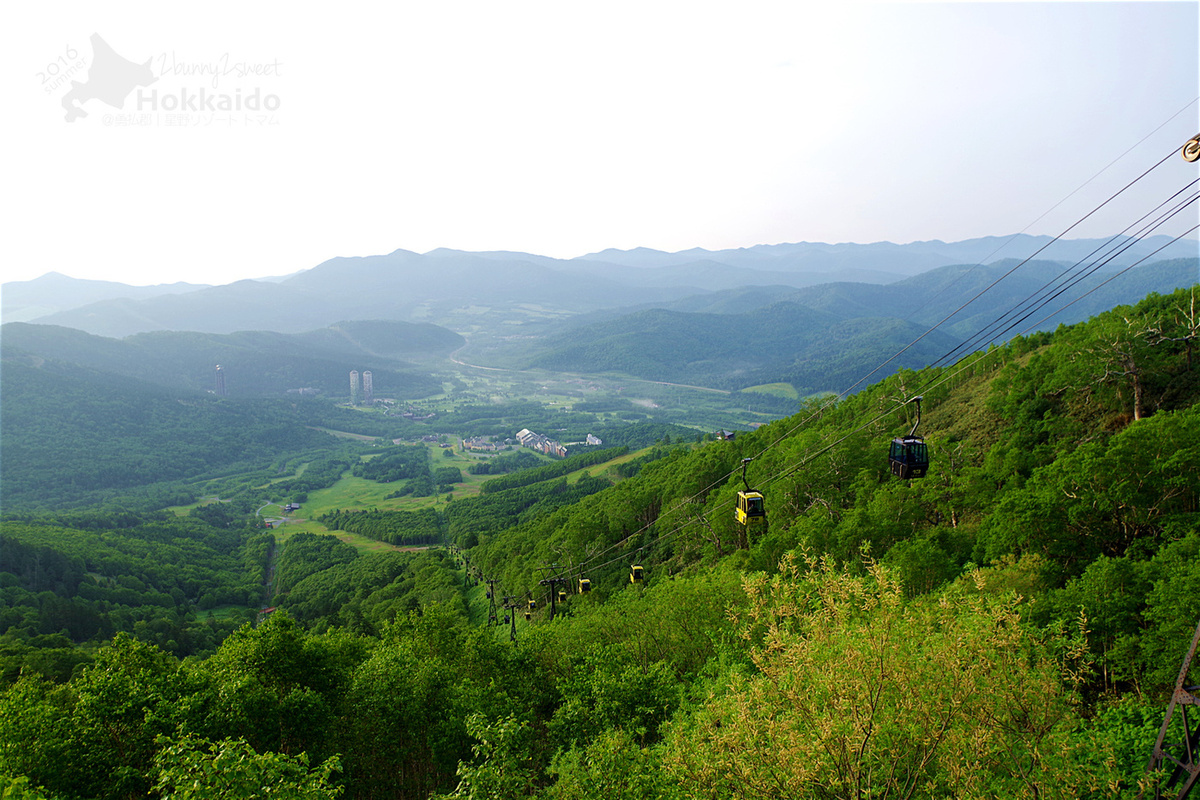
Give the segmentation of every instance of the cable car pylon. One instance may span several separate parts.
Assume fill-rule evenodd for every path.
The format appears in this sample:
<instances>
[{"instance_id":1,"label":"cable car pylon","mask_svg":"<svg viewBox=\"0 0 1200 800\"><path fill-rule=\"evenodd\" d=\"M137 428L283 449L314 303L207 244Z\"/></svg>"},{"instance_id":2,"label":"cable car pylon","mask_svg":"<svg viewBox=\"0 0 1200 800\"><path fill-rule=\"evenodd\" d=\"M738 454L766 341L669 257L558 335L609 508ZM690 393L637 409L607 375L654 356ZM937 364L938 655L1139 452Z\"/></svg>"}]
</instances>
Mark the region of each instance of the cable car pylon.
<instances>
[{"instance_id":1,"label":"cable car pylon","mask_svg":"<svg viewBox=\"0 0 1200 800\"><path fill-rule=\"evenodd\" d=\"M504 597L504 602L503 606L506 611L504 622L510 624L510 641L516 641L516 610L518 606L516 602L517 597L509 595Z\"/></svg>"},{"instance_id":2,"label":"cable car pylon","mask_svg":"<svg viewBox=\"0 0 1200 800\"><path fill-rule=\"evenodd\" d=\"M1200 645L1200 623L1198 623L1188 652L1185 657L1161 728L1147 769L1148 773L1158 770L1165 770L1164 782L1154 784L1153 800L1172 798L1179 800L1188 797L1200 778L1200 685L1186 685L1187 677ZM1177 711L1182 725L1182 736L1180 740L1170 743L1166 741ZM1137 796L1139 800L1146 795L1144 788ZM1193 707L1195 711L1189 716L1188 707Z\"/></svg>"}]
</instances>

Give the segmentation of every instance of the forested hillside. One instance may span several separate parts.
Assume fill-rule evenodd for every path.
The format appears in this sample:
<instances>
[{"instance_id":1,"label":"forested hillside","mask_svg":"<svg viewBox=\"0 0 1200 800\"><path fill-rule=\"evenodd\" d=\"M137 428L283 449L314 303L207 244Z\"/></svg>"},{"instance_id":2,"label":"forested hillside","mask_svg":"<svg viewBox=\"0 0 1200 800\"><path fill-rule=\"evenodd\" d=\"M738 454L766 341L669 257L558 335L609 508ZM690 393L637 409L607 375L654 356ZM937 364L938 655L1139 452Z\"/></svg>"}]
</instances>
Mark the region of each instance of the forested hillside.
<instances>
[{"instance_id":1,"label":"forested hillside","mask_svg":"<svg viewBox=\"0 0 1200 800\"><path fill-rule=\"evenodd\" d=\"M0 588L18 627L5 635L11 661L0 709L0 776L30 798L204 797L270 783L286 796L564 798L1135 797L1144 769L1200 609L1200 316L1193 287L1106 312L1088 322L1014 340L937 369L903 370L841 401L808 401L797 414L727 440L668 442L607 476L511 473L491 490L406 518L339 510L334 526L378 529L380 540L416 529L447 544L418 552L360 552L328 537L293 534L274 558L273 614L213 645L186 650L118 609L107 565L136 557L147 561L128 602L158 603L187 629L206 592L266 590L261 531L217 512L200 512L150 537L157 521L43 517L4 521L21 557L0 563ZM887 469L887 443L916 423L917 395L932 464L925 478L899 481ZM732 514L743 471L768 506L766 530L741 528ZM65 605L94 613L101 627L58 630L46 614ZM148 566L159 546L190 553L190 579ZM118 546L118 529L155 544ZM45 670L31 652L61 650Z\"/></svg>"},{"instance_id":2,"label":"forested hillside","mask_svg":"<svg viewBox=\"0 0 1200 800\"><path fill-rule=\"evenodd\" d=\"M379 396L398 395L412 400L439 392L441 383L403 359L442 356L463 344L464 339L451 331L433 325L396 322L344 322L330 327L293 335L257 330L226 334L161 331L133 335L122 339L107 338L66 327L10 323L3 326L3 358L59 362L152 383L175 390L206 392L214 389L214 369L219 363L224 371L226 393L231 397L277 396L303 389L341 398L349 397L348 374L351 369L373 371L375 388Z\"/></svg>"},{"instance_id":3,"label":"forested hillside","mask_svg":"<svg viewBox=\"0 0 1200 800\"><path fill-rule=\"evenodd\" d=\"M176 391L70 365L29 365L19 360L5 360L1 427L5 469L2 487L5 509L61 507L63 503L96 504L115 494L145 496L145 507L159 508L172 502L191 502L190 494L178 482L204 474L215 475L236 465L270 465L276 458L324 443L328 435L305 427L294 406L269 399L234 404L215 396Z\"/></svg>"}]
</instances>

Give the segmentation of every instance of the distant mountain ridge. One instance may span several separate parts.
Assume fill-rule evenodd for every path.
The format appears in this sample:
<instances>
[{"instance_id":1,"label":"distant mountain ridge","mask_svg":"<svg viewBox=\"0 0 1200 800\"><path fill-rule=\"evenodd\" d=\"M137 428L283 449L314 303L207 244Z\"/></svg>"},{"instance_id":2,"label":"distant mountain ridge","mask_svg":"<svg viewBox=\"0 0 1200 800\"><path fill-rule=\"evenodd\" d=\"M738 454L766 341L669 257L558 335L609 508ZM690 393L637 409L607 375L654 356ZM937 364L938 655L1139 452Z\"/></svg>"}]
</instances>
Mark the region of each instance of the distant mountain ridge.
<instances>
[{"instance_id":1,"label":"distant mountain ridge","mask_svg":"<svg viewBox=\"0 0 1200 800\"><path fill-rule=\"evenodd\" d=\"M789 382L801 393L842 390L888 355L899 353L889 369L922 367L966 345L969 352L1023 333L1081 321L1118 305L1135 302L1152 292L1164 293L1196 285L1200 259L1177 259L1149 263L1120 274L1109 272L1093 274L1056 298L1055 290L1066 283L1067 267L1057 262L1030 261L997 283L1021 262L1002 261L986 266L947 266L887 285L841 282L786 291L762 292L746 289L728 303L721 294L695 296L665 307L644 308L623 314L602 313L560 322L538 336L492 345L482 358L486 363L574 372L615 372L653 380L688 382L731 389L777 382Z\"/></svg>"},{"instance_id":2,"label":"distant mountain ridge","mask_svg":"<svg viewBox=\"0 0 1200 800\"><path fill-rule=\"evenodd\" d=\"M296 333L346 320L378 319L436 323L463 331L564 318L593 311L654 303L669 304L697 294L729 292L755 286L799 289L838 280L886 285L947 265L988 263L1005 258L1027 258L1051 241L1049 237L1019 236L989 237L952 243L940 242L851 244L793 243L714 251L695 248L671 254L644 248L626 251L609 250L569 259L501 251L472 253L442 248L422 255L401 249L385 255L335 258L287 277L214 286L129 287L102 281L79 281L52 273L37 280L3 284L3 321L34 321L79 329L114 338L155 330L188 330L215 333L256 330ZM1038 258L1072 263L1096 249L1102 240L1059 240ZM1135 243L1117 265L1124 265L1171 240L1155 237ZM1196 241L1178 241L1157 257L1197 257Z\"/></svg>"},{"instance_id":3,"label":"distant mountain ridge","mask_svg":"<svg viewBox=\"0 0 1200 800\"><path fill-rule=\"evenodd\" d=\"M208 286L181 282L148 286L135 286L109 281L75 279L57 272L50 272L34 280L3 283L2 289L2 316L5 322L28 321L88 304L123 298L138 300L170 294L182 294L208 288Z\"/></svg>"}]
</instances>

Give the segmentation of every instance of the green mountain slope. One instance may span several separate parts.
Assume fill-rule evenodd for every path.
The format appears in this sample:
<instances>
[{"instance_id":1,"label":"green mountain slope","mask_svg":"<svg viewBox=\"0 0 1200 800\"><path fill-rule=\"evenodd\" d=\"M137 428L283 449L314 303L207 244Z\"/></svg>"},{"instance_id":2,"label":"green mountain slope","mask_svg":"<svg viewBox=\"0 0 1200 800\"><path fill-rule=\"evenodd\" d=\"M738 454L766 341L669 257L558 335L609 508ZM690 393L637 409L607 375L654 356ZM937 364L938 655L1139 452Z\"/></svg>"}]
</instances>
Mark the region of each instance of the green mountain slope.
<instances>
[{"instance_id":1,"label":"green mountain slope","mask_svg":"<svg viewBox=\"0 0 1200 800\"><path fill-rule=\"evenodd\" d=\"M425 511L418 524L449 533L451 546L418 554L360 553L327 537L292 535L275 561L281 610L233 633L208 657L179 661L165 652L197 652L174 637L203 631L192 605L250 591L269 570L268 538L247 529L240 550L233 520L222 508L173 527L116 514L5 523L19 556L0 563L3 664L30 666L0 697L0 781L44 786L46 797L126 797L167 790L215 797L228 786L270 786L307 797L645 797L1134 797L1141 782L1162 780L1144 772L1200 608L1200 327L1193 290L1155 296L1080 324L1019 339L939 369L902 370L835 404L808 403L799 414L727 440L660 446L632 469L566 483L559 477ZM918 393L933 464L922 480L898 481L886 467L887 442L914 425ZM767 529L742 529L732 515L742 475L767 499ZM129 631L93 652L72 653L67 644L103 627ZM330 517L413 528L418 521L363 510ZM160 543L162 568L149 563ZM1184 685L1200 680L1195 663Z\"/></svg>"},{"instance_id":2,"label":"green mountain slope","mask_svg":"<svg viewBox=\"0 0 1200 800\"><path fill-rule=\"evenodd\" d=\"M950 353L981 331L984 335L968 343L965 353L1021 333L1079 321L1119 304L1133 302L1151 292L1169 292L1196 284L1200 262L1192 258L1148 263L1120 274L1109 268L1075 282L1068 265L1055 262L999 262L985 266L947 266L887 285L838 282L792 291L766 293L757 289L693 298L661 308L566 322L545 335L491 350L486 356L494 362L572 371L614 371L650 379L732 388L779 382L791 383L803 394L825 391L841 392L880 363L881 355L896 352L915 342L892 366L919 368ZM1044 308L1035 308L1043 298L1048 301Z\"/></svg>"},{"instance_id":3,"label":"green mountain slope","mask_svg":"<svg viewBox=\"0 0 1200 800\"><path fill-rule=\"evenodd\" d=\"M742 314L694 314L656 309L590 325L575 327L536 342L537 354L529 357L528 366L569 371L620 372L647 379L733 388L788 380L804 393L841 388L846 371L859 372L875 353L896 351L925 332L920 326L897 319L871 318L845 320L827 312L792 303L779 303ZM905 354L900 366L921 366L959 341L935 332L921 345Z\"/></svg>"},{"instance_id":4,"label":"green mountain slope","mask_svg":"<svg viewBox=\"0 0 1200 800\"><path fill-rule=\"evenodd\" d=\"M894 567L912 592L930 591L976 564L1026 557L1032 591L1067 600L1116 565L1160 576L1175 552L1200 545L1200 405L1200 339L1191 292L1180 291L1106 313L1087 323L1021 340L942 369L897 373L833 407L811 406L796 416L679 457L647 466L638 477L549 516L483 539L472 555L485 573L500 576L505 586L537 592L536 566L570 561L604 593L620 590L630 561L639 560L653 572L675 573L723 560L746 568L772 570L784 553L796 550L854 565L868 555ZM1168 611L1172 623L1147 636L1132 616L1098 634L1110 646L1127 648L1109 665L1125 676L1148 675L1169 683L1178 665L1162 655L1186 644L1169 638L1200 619L1200 593ZM908 482L890 478L886 458L889 439L911 428L914 406L901 404L916 393L925 396L920 431L931 447L933 465L926 479ZM747 477L768 499L770 533L747 539L732 517L742 458L752 458ZM1187 567L1188 580L1200 580L1200 567ZM1154 603L1144 584L1137 602ZM1038 606L1043 620L1057 605ZM1181 602L1182 583L1169 602Z\"/></svg>"},{"instance_id":5,"label":"green mountain slope","mask_svg":"<svg viewBox=\"0 0 1200 800\"><path fill-rule=\"evenodd\" d=\"M156 507L173 502L191 502L189 495L173 500L171 483L236 465L265 466L281 455L327 443L328 435L307 428L294 408L282 401L267 400L235 402L183 391L170 391L155 385L71 365L45 361L35 366L23 360L6 359L0 406L0 454L3 477L0 487L5 510L57 507L64 503L97 504L108 492L163 485Z\"/></svg>"},{"instance_id":6,"label":"green mountain slope","mask_svg":"<svg viewBox=\"0 0 1200 800\"><path fill-rule=\"evenodd\" d=\"M116 339L91 335L70 327L9 323L2 328L4 358L20 357L61 361L178 389L212 391L216 364L222 366L229 396L279 395L305 387L336 397L348 396L348 371L372 369L377 397L396 393L412 398L439 392L441 384L404 359L416 355L423 358L447 354L465 341L455 333L435 326L409 322L346 322L330 328L298 334L251 331L227 334L158 331Z\"/></svg>"}]
</instances>

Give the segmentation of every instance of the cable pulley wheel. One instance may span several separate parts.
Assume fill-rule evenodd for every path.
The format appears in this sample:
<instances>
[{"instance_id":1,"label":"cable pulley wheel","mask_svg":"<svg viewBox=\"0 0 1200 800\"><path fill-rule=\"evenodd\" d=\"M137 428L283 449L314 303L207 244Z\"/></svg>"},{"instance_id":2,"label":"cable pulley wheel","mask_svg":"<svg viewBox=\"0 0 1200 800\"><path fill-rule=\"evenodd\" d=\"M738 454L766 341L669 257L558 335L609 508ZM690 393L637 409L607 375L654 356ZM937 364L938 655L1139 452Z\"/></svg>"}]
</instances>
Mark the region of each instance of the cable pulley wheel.
<instances>
[{"instance_id":1,"label":"cable pulley wheel","mask_svg":"<svg viewBox=\"0 0 1200 800\"><path fill-rule=\"evenodd\" d=\"M1181 154L1184 159L1189 162L1195 162L1200 159L1200 135L1188 141L1183 147Z\"/></svg>"}]
</instances>

